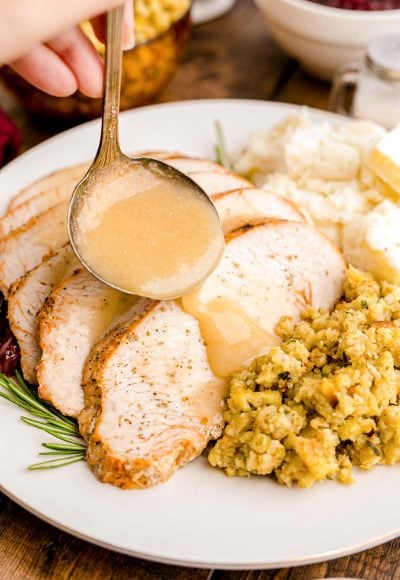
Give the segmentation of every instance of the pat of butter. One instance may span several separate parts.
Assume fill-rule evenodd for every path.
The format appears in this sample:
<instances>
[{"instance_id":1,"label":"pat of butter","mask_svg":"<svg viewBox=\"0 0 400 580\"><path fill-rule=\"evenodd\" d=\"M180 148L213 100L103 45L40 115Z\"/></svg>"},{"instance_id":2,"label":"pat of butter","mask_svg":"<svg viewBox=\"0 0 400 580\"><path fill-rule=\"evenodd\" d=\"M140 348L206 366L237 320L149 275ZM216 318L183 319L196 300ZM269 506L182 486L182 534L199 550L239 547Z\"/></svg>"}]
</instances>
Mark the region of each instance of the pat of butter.
<instances>
[{"instance_id":1,"label":"pat of butter","mask_svg":"<svg viewBox=\"0 0 400 580\"><path fill-rule=\"evenodd\" d=\"M379 280L385 280L394 284L400 284L400 232L399 228L400 218L400 207L389 200L384 200L367 214L347 224L343 231L343 250L346 260L355 267L370 272Z\"/></svg>"},{"instance_id":2,"label":"pat of butter","mask_svg":"<svg viewBox=\"0 0 400 580\"><path fill-rule=\"evenodd\" d=\"M394 129L385 135L375 146L367 157L366 164L373 172L389 186L388 197L400 199L400 124Z\"/></svg>"}]
</instances>

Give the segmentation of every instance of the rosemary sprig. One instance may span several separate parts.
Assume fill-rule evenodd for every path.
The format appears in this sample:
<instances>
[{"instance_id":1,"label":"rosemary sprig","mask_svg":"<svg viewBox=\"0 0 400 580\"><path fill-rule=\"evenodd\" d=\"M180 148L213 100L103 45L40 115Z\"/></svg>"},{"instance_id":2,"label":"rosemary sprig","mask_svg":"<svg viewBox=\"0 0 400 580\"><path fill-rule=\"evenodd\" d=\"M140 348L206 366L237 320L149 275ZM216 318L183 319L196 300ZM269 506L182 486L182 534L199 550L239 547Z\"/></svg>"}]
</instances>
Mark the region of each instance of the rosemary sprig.
<instances>
[{"instance_id":1,"label":"rosemary sprig","mask_svg":"<svg viewBox=\"0 0 400 580\"><path fill-rule=\"evenodd\" d=\"M86 445L80 434L76 421L63 415L51 406L40 400L35 391L25 382L20 373L16 372L15 378L10 378L0 372L0 397L25 410L33 417L21 416L22 421L51 435L64 443L42 443L42 446L51 451L39 452L41 456L56 456L58 457L30 465L29 470L41 470L65 466L85 459Z\"/></svg>"},{"instance_id":2,"label":"rosemary sprig","mask_svg":"<svg viewBox=\"0 0 400 580\"><path fill-rule=\"evenodd\" d=\"M52 460L44 461L30 465L28 469L32 471L37 470L44 470L54 468L61 467L75 463L81 461L82 461L86 458L83 456L75 457L63 459L60 458Z\"/></svg>"},{"instance_id":3,"label":"rosemary sprig","mask_svg":"<svg viewBox=\"0 0 400 580\"><path fill-rule=\"evenodd\" d=\"M227 151L224 132L221 123L216 120L214 125L215 129L216 143L214 147L215 155L216 162L224 167L229 170L233 170L233 164L231 160Z\"/></svg>"}]
</instances>

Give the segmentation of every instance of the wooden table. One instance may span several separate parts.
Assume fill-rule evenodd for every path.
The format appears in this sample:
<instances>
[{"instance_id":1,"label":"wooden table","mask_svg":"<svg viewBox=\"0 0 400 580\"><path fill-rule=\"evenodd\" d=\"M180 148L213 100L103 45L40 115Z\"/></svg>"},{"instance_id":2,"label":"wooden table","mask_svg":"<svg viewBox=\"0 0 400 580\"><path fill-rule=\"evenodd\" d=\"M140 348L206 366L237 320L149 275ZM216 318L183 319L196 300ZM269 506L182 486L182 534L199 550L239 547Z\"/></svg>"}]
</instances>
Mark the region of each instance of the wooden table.
<instances>
[{"instance_id":1,"label":"wooden table","mask_svg":"<svg viewBox=\"0 0 400 580\"><path fill-rule=\"evenodd\" d=\"M324 563L290 569L244 572L231 572L216 570L195 570L155 564L117 554L74 538L40 521L0 494L0 580L57 579L90 580L123 579L226 580L286 579L307 580L335 576L364 578L370 580L400 579L400 539L354 556ZM158 102L200 98L249 98L280 101L326 108L330 86L302 72L294 61L284 55L268 36L261 17L249 0L239 0L230 14L214 22L200 26L195 29L184 61L175 79L159 97ZM51 124L36 126L22 109L4 90L0 90L0 102L23 129L25 149L57 132L57 128Z\"/></svg>"}]
</instances>

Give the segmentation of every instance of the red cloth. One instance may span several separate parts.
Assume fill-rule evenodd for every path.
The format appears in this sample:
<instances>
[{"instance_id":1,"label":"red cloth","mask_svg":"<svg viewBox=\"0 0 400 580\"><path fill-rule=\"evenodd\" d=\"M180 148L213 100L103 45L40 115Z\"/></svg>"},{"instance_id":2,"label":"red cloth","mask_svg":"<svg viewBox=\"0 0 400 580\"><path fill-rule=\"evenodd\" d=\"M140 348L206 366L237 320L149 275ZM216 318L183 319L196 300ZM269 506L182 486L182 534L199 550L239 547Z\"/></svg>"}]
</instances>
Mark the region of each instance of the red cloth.
<instances>
[{"instance_id":1,"label":"red cloth","mask_svg":"<svg viewBox=\"0 0 400 580\"><path fill-rule=\"evenodd\" d=\"M22 139L20 130L10 118L0 109L0 167L4 165L15 156L21 144Z\"/></svg>"},{"instance_id":2,"label":"red cloth","mask_svg":"<svg viewBox=\"0 0 400 580\"><path fill-rule=\"evenodd\" d=\"M14 374L15 367L19 364L20 360L19 348L15 339L8 325L5 308L6 303L3 299L0 292L0 372L10 375ZM12 120L0 109L0 167L4 165L15 156L21 143L21 132Z\"/></svg>"}]
</instances>

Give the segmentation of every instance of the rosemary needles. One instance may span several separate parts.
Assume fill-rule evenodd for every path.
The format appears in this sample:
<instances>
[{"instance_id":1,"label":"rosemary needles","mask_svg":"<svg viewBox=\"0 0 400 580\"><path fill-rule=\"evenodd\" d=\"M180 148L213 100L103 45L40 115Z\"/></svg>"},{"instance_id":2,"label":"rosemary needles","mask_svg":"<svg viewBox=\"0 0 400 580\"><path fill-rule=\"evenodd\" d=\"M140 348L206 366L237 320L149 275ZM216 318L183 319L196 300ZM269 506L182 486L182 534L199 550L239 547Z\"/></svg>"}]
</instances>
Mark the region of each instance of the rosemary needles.
<instances>
[{"instance_id":1,"label":"rosemary needles","mask_svg":"<svg viewBox=\"0 0 400 580\"><path fill-rule=\"evenodd\" d=\"M20 373L16 372L15 377L10 378L0 372L0 397L25 410L30 416L22 416L21 420L25 423L47 433L62 442L47 442L41 444L46 450L38 454L49 458L29 466L29 470L39 470L65 466L85 459L86 445L79 432L77 422L73 419L65 417L55 409L39 399L35 391L25 382Z\"/></svg>"},{"instance_id":2,"label":"rosemary needles","mask_svg":"<svg viewBox=\"0 0 400 580\"><path fill-rule=\"evenodd\" d=\"M214 147L215 155L216 162L224 167L229 170L233 170L233 164L231 160L227 151L224 132L221 124L219 121L215 121L214 128L215 129L216 143Z\"/></svg>"}]
</instances>

